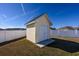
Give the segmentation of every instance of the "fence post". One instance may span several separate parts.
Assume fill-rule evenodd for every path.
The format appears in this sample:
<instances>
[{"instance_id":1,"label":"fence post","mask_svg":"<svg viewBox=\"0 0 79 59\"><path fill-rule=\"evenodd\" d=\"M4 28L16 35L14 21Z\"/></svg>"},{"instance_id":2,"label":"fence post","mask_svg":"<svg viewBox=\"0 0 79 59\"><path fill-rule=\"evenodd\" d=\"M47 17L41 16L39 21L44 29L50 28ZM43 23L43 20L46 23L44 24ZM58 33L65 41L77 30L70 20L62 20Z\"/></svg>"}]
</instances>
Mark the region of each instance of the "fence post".
<instances>
[{"instance_id":1,"label":"fence post","mask_svg":"<svg viewBox=\"0 0 79 59\"><path fill-rule=\"evenodd\" d=\"M75 31L75 35L77 36L78 32L77 28Z\"/></svg>"}]
</instances>

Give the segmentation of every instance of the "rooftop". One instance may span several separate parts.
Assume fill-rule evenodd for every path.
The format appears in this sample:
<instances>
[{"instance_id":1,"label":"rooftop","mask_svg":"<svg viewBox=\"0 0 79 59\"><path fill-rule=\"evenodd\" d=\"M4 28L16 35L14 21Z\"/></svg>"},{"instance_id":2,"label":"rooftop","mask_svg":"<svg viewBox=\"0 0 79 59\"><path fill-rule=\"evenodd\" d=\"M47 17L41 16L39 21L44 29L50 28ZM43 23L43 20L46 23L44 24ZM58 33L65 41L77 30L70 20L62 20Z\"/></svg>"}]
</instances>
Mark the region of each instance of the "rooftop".
<instances>
[{"instance_id":1,"label":"rooftop","mask_svg":"<svg viewBox=\"0 0 79 59\"><path fill-rule=\"evenodd\" d=\"M46 14L48 13L43 13L39 15L34 18L26 23L27 24L33 21L38 20L36 19ZM52 24L49 20L47 20L51 23L49 24Z\"/></svg>"}]
</instances>

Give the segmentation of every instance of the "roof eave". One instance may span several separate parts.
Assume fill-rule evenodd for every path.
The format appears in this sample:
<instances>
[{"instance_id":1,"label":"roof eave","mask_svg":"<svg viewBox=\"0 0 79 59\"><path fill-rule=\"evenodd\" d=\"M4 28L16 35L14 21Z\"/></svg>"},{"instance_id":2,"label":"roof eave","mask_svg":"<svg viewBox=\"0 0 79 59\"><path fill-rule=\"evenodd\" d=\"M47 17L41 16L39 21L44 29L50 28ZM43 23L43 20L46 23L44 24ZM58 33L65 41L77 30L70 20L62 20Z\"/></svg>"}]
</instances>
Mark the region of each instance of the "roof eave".
<instances>
[{"instance_id":1,"label":"roof eave","mask_svg":"<svg viewBox=\"0 0 79 59\"><path fill-rule=\"evenodd\" d=\"M37 21L32 21L32 22L25 24L28 25L35 23Z\"/></svg>"}]
</instances>

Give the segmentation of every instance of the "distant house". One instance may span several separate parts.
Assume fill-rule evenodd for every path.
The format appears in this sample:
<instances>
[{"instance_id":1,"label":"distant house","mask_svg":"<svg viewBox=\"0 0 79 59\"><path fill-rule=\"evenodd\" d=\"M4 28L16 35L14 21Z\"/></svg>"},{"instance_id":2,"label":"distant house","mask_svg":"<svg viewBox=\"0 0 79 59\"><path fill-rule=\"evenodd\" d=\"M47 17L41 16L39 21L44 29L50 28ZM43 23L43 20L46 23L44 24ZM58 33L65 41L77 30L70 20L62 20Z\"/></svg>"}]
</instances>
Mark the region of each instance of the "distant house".
<instances>
[{"instance_id":1,"label":"distant house","mask_svg":"<svg viewBox=\"0 0 79 59\"><path fill-rule=\"evenodd\" d=\"M67 26L59 28L56 30L75 30L75 28L71 26Z\"/></svg>"},{"instance_id":2,"label":"distant house","mask_svg":"<svg viewBox=\"0 0 79 59\"><path fill-rule=\"evenodd\" d=\"M52 24L48 19L48 15L47 14L43 14L39 16L38 16L32 20L26 23L26 28L27 26L26 31L26 33L27 39L34 43L43 42L41 41L48 40L50 38L50 34L49 30L50 32L50 27Z\"/></svg>"},{"instance_id":3,"label":"distant house","mask_svg":"<svg viewBox=\"0 0 79 59\"><path fill-rule=\"evenodd\" d=\"M74 27L70 26L66 26L64 27L59 28L56 30L79 30L79 27Z\"/></svg>"}]
</instances>

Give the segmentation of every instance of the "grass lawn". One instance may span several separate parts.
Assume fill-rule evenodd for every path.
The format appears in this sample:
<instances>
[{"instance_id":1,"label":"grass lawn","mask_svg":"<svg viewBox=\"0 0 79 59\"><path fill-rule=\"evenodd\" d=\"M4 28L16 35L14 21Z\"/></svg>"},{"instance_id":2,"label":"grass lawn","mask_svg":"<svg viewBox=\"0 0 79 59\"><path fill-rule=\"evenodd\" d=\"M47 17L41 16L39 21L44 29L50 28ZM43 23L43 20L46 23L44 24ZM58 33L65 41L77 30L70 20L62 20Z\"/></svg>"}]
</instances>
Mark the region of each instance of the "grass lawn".
<instances>
[{"instance_id":1,"label":"grass lawn","mask_svg":"<svg viewBox=\"0 0 79 59\"><path fill-rule=\"evenodd\" d=\"M79 43L78 42L74 42L66 40L53 38L53 40L54 40L56 41L43 48L40 48L35 45L24 38L22 38L19 40L11 42L1 45L0 46L0 55L7 56L7 55L10 56L10 55L15 56L67 56L71 55L69 56L74 55L79 55ZM77 40L79 40L78 38Z\"/></svg>"}]
</instances>

